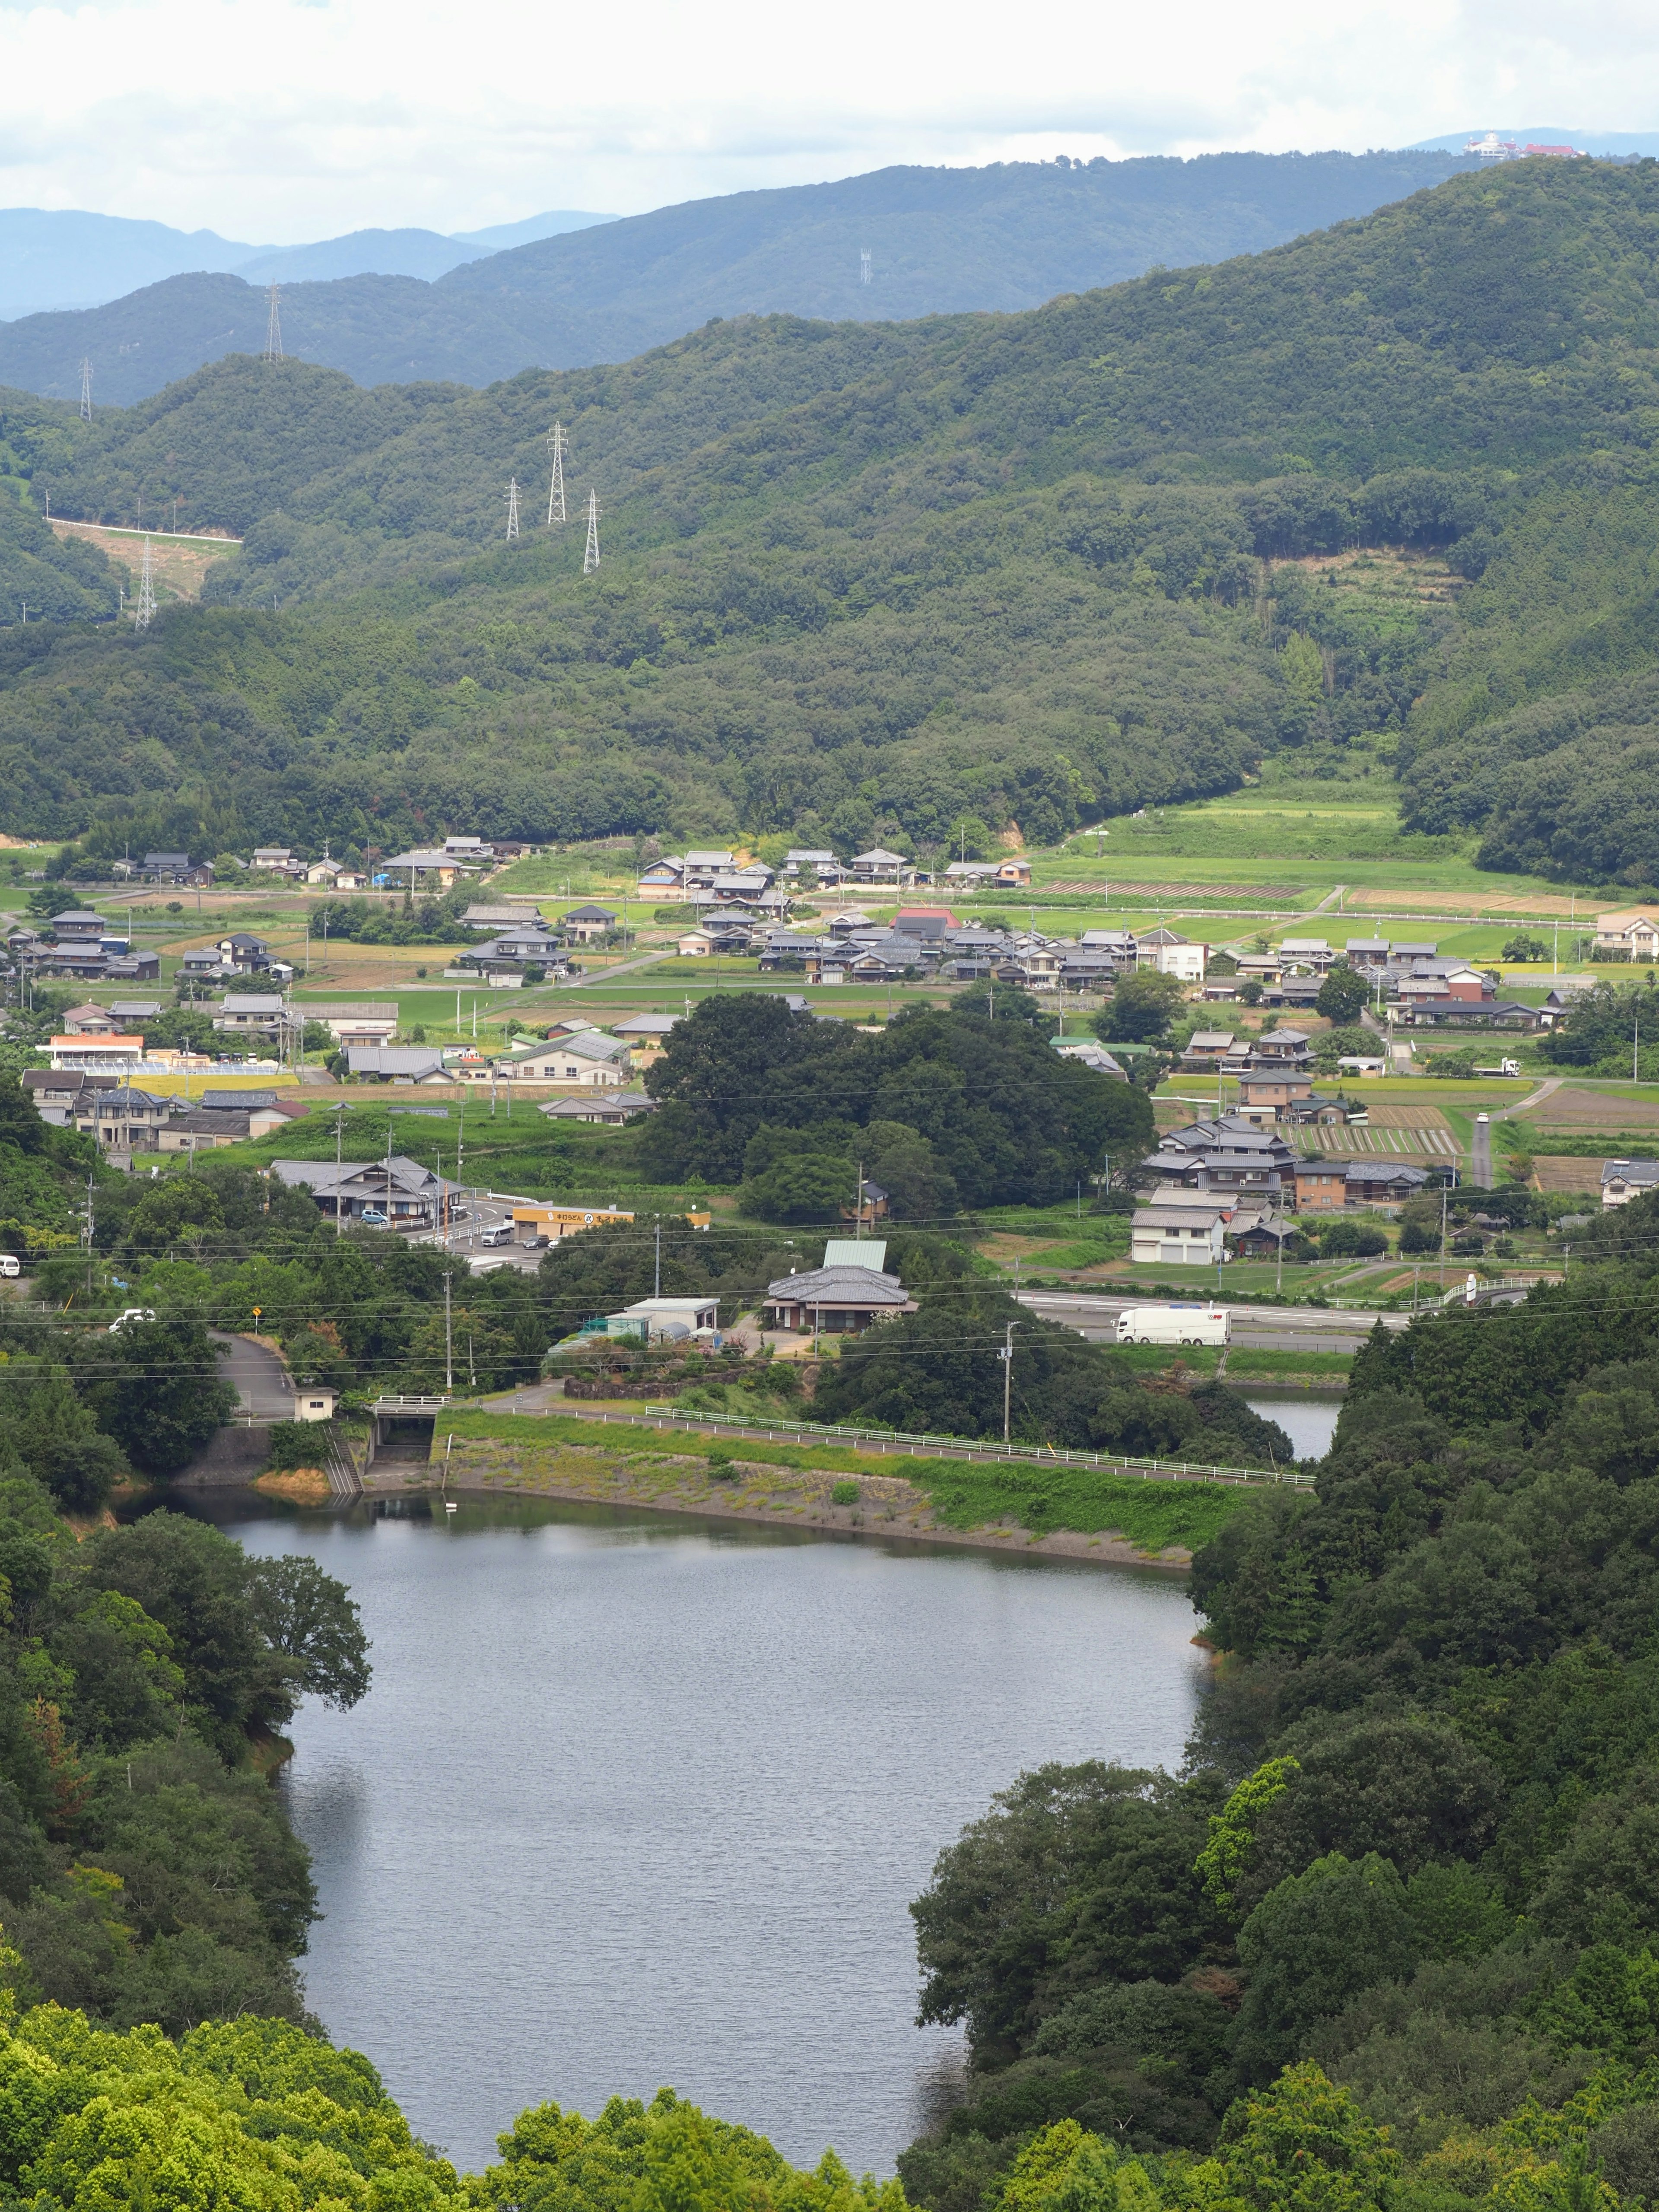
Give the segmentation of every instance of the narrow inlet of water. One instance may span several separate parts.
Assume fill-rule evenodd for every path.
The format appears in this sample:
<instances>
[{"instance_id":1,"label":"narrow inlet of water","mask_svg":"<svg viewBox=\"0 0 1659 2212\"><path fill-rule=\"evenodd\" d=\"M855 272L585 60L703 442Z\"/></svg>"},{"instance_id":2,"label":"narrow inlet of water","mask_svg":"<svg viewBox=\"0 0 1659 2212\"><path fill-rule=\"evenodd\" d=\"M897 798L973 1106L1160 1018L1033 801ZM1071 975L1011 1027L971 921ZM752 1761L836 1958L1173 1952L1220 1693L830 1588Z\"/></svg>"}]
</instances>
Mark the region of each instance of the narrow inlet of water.
<instances>
[{"instance_id":1,"label":"narrow inlet of water","mask_svg":"<svg viewBox=\"0 0 1659 2212\"><path fill-rule=\"evenodd\" d=\"M1172 1576L528 1501L465 1502L447 1522L419 1506L302 1515L244 1498L202 1506L254 1553L307 1552L353 1589L374 1644L374 1688L349 1715L306 1704L283 1789L313 1859L323 1912L305 1968L309 2001L332 2037L369 2054L418 2133L477 2171L520 2108L550 2099L594 2115L612 2093L647 2097L664 2084L763 2133L803 2165L831 2142L854 2169L888 2173L960 2066L957 2035L913 2026L918 1984L909 1905L939 1853L1023 1770L1053 1759L1176 1765L1205 1678L1184 1582Z\"/></svg>"},{"instance_id":2,"label":"narrow inlet of water","mask_svg":"<svg viewBox=\"0 0 1659 2212\"><path fill-rule=\"evenodd\" d=\"M1299 1462L1322 1458L1330 1448L1342 1401L1340 1395L1322 1396L1307 1393L1261 1391L1246 1395L1245 1402L1263 1418L1278 1423L1291 1437Z\"/></svg>"}]
</instances>

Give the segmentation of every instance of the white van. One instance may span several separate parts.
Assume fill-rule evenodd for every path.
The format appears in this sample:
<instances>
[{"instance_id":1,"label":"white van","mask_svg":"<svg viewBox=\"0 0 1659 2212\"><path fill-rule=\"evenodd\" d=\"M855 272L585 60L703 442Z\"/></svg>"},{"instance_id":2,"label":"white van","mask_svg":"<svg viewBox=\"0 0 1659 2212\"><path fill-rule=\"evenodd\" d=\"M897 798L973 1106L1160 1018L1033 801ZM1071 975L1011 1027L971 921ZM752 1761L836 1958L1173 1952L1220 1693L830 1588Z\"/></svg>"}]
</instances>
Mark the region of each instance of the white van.
<instances>
[{"instance_id":1,"label":"white van","mask_svg":"<svg viewBox=\"0 0 1659 2212\"><path fill-rule=\"evenodd\" d=\"M21 1272L21 1263L17 1256L8 1254L0 1254L0 1278L18 1278Z\"/></svg>"},{"instance_id":2,"label":"white van","mask_svg":"<svg viewBox=\"0 0 1659 2212\"><path fill-rule=\"evenodd\" d=\"M1115 1340L1119 1344L1205 1345L1224 1346L1230 1342L1231 1319L1228 1309L1212 1304L1173 1304L1127 1308L1119 1314Z\"/></svg>"},{"instance_id":3,"label":"white van","mask_svg":"<svg viewBox=\"0 0 1659 2212\"><path fill-rule=\"evenodd\" d=\"M498 1246L511 1242L514 1227L511 1221L489 1225L482 1231L479 1242L486 1247Z\"/></svg>"}]
</instances>

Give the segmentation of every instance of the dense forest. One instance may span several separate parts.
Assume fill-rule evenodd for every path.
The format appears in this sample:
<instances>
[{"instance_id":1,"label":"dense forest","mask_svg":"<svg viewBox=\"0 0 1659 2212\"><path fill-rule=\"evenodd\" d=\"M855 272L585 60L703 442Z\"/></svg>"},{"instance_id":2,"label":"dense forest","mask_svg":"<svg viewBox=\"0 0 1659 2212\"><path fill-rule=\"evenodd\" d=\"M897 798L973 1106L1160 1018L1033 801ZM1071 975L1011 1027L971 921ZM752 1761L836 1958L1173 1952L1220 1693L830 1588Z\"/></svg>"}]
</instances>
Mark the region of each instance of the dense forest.
<instances>
[{"instance_id":1,"label":"dense forest","mask_svg":"<svg viewBox=\"0 0 1659 2212\"><path fill-rule=\"evenodd\" d=\"M1359 1358L1316 1493L1259 1495L1194 1561L1194 1590L1221 1661L1179 1777L1091 1765L1026 1773L940 1859L916 1913L925 2019L965 2024L975 2065L966 2103L900 2161L910 2196L939 2212L1000 2205L1041 2131L1068 2121L1141 2158L1147 2190L1172 2204L1213 2203L1253 2128L1305 2127L1299 2158L1350 2170L1346 2193L1287 2196L1288 2173L1243 2192L1251 2202L1545 2208L1652 2202L1659 2188L1659 1857L1656 1857L1656 1432L1659 1431L1659 1202L1650 1198L1582 1232L1586 1266L1514 1309L1451 1313L1375 1334Z\"/></svg>"},{"instance_id":2,"label":"dense forest","mask_svg":"<svg viewBox=\"0 0 1659 2212\"><path fill-rule=\"evenodd\" d=\"M1322 775L1400 763L1413 827L1482 833L1491 864L1646 883L1658 859L1644 809L1599 801L1642 766L1650 566L1659 527L1650 460L1659 309L1646 245L1659 210L1659 165L1528 163L1467 178L1255 258L1146 278L1017 315L862 325L750 316L713 325L620 368L523 374L480 393L433 384L362 388L305 363L230 359L86 426L69 407L16 394L0 401L0 460L23 507L129 521L177 495L193 526L229 528L246 542L211 571L205 607L173 607L143 636L77 619L0 632L0 738L16 828L146 831L169 805L247 841L387 844L443 826L554 839L624 833L939 844L964 811L1048 842L1088 819L1224 788L1275 752ZM1447 563L1461 592L1371 598L1322 589L1304 563L1368 544ZM36 539L5 547L7 586L83 617L110 592L95 554L72 572ZM568 429L573 518L589 484L600 493L602 568L583 577L580 528L544 526L548 431ZM524 487L524 535L503 538L507 477Z\"/></svg>"}]
</instances>

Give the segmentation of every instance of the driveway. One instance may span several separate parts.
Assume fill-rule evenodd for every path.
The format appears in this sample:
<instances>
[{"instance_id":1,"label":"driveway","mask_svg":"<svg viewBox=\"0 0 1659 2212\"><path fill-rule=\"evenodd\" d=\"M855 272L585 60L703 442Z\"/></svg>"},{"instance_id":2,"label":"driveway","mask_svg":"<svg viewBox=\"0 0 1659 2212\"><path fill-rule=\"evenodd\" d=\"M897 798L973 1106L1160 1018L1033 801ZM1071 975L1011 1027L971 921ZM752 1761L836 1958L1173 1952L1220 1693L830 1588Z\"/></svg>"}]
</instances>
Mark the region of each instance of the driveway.
<instances>
[{"instance_id":1,"label":"driveway","mask_svg":"<svg viewBox=\"0 0 1659 2212\"><path fill-rule=\"evenodd\" d=\"M220 1376L237 1390L240 1413L258 1421L292 1419L295 1402L283 1364L274 1353L246 1338L218 1331L209 1332L215 1345L227 1349L219 1364Z\"/></svg>"}]
</instances>

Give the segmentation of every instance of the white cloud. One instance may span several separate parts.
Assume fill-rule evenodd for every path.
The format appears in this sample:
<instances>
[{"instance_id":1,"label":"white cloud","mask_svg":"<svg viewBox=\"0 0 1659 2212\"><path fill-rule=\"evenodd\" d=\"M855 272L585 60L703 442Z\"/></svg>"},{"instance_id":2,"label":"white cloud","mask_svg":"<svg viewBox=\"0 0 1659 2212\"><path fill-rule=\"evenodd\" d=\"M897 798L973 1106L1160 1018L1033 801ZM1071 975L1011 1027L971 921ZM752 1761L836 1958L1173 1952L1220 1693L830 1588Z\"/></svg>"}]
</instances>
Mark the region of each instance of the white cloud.
<instances>
[{"instance_id":1,"label":"white cloud","mask_svg":"<svg viewBox=\"0 0 1659 2212\"><path fill-rule=\"evenodd\" d=\"M1659 15L1622 1L1401 0L1333 9L1327 0L1285 0L1265 18L1212 0L1162 9L1034 0L1015 13L975 0L951 10L919 0L849 0L834 14L732 0L701 10L673 0L552 14L540 0L483 0L466 11L415 0L99 0L53 6L0 0L0 82L31 89L0 124L0 201L141 215L259 241L307 239L374 223L464 229L552 205L633 210L708 193L847 175L892 161L961 162L1052 155L1388 145L1504 118L1636 131L1659 122Z\"/></svg>"}]
</instances>

